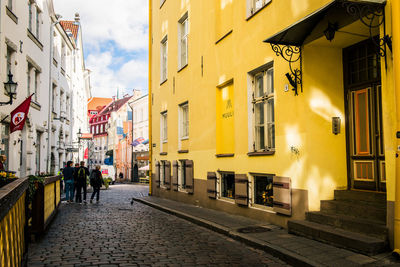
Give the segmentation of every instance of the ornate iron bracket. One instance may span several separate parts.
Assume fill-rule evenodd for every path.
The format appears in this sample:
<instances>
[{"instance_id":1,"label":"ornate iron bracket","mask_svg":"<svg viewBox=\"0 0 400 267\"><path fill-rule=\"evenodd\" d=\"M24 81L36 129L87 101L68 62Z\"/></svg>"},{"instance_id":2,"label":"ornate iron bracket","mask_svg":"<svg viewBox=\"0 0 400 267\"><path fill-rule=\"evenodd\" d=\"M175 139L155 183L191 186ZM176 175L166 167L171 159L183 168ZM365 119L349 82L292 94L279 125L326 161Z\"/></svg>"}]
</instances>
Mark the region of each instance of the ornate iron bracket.
<instances>
[{"instance_id":1,"label":"ornate iron bracket","mask_svg":"<svg viewBox=\"0 0 400 267\"><path fill-rule=\"evenodd\" d=\"M342 1L342 7L346 8L346 12L354 18L359 20L362 23L369 28L369 33L371 41L373 42L376 48L376 52L378 56L386 58L386 45L392 52L392 37L386 34L386 29L385 14L384 5L370 4L362 4L354 2L346 1ZM383 37L378 39L374 38L373 31L375 29L379 29L383 25L384 30Z\"/></svg>"},{"instance_id":2,"label":"ornate iron bracket","mask_svg":"<svg viewBox=\"0 0 400 267\"><path fill-rule=\"evenodd\" d=\"M300 85L301 92L303 92L302 83L302 58L301 47L296 46L284 45L270 43L271 46L276 55L281 57L289 63L290 72L285 74L290 84L293 88L291 89L295 92L295 96L299 95L298 94L298 89ZM293 63L297 62L300 61L300 68L294 68Z\"/></svg>"}]
</instances>

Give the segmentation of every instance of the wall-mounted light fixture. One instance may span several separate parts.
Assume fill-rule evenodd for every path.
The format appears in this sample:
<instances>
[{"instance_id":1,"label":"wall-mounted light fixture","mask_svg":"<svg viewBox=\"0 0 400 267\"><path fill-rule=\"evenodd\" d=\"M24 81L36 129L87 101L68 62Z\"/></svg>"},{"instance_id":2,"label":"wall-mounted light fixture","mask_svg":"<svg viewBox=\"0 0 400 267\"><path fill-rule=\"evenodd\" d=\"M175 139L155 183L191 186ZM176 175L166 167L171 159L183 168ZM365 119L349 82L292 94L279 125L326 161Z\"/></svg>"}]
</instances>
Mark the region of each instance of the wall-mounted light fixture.
<instances>
[{"instance_id":1,"label":"wall-mounted light fixture","mask_svg":"<svg viewBox=\"0 0 400 267\"><path fill-rule=\"evenodd\" d=\"M15 94L16 96L16 91L18 84L13 81L13 76L11 73L11 71L10 70L8 76L9 80L5 83L4 82L4 87L8 96L10 97L10 100L7 102L0 102L0 106L7 105L12 105L13 101L13 98Z\"/></svg>"},{"instance_id":2,"label":"wall-mounted light fixture","mask_svg":"<svg viewBox=\"0 0 400 267\"><path fill-rule=\"evenodd\" d=\"M338 31L338 24L336 23L330 23L329 21L327 29L324 32L324 34L326 38L328 41L332 41L333 40L335 36L335 32Z\"/></svg>"}]
</instances>

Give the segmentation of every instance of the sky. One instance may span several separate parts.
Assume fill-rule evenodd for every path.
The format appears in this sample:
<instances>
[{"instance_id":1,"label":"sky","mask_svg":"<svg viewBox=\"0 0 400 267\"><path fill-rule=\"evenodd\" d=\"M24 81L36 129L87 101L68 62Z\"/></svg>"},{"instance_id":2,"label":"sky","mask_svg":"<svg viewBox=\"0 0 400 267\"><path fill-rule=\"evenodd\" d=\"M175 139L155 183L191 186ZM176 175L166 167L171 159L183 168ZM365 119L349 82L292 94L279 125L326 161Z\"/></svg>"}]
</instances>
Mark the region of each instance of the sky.
<instances>
[{"instance_id":1,"label":"sky","mask_svg":"<svg viewBox=\"0 0 400 267\"><path fill-rule=\"evenodd\" d=\"M80 14L84 47L84 52L86 68L91 71L91 76L92 96L101 97L111 97L116 95L117 89L120 91L120 96L125 93L132 93L132 89L140 89L145 95L148 91L148 0L53 0L56 13L62 15L61 20L74 20L75 12Z\"/></svg>"}]
</instances>

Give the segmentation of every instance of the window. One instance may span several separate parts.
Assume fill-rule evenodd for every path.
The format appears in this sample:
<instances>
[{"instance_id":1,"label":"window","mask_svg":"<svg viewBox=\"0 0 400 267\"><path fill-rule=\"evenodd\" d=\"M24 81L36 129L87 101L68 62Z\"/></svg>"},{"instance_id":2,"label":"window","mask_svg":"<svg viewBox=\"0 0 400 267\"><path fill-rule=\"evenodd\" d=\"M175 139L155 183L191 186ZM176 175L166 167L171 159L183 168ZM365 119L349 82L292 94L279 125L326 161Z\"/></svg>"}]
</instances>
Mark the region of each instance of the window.
<instances>
[{"instance_id":1,"label":"window","mask_svg":"<svg viewBox=\"0 0 400 267\"><path fill-rule=\"evenodd\" d=\"M271 175L258 175L253 177L253 181L254 187L253 185L254 202L253 204L271 207L273 206L273 176Z\"/></svg>"},{"instance_id":2,"label":"window","mask_svg":"<svg viewBox=\"0 0 400 267\"><path fill-rule=\"evenodd\" d=\"M179 132L180 130L180 139L185 139L189 138L189 110L188 103L186 103L179 106L179 113L180 127Z\"/></svg>"},{"instance_id":3,"label":"window","mask_svg":"<svg viewBox=\"0 0 400 267\"><path fill-rule=\"evenodd\" d=\"M275 132L274 109L274 92L273 69L272 67L255 73L252 78L252 82L253 86L251 95L253 99L251 99L253 118L253 151L270 151L275 149Z\"/></svg>"},{"instance_id":4,"label":"window","mask_svg":"<svg viewBox=\"0 0 400 267\"><path fill-rule=\"evenodd\" d=\"M260 9L264 7L264 6L268 4L273 0L247 0L248 2L248 10L247 15L250 16L255 13Z\"/></svg>"},{"instance_id":5,"label":"window","mask_svg":"<svg viewBox=\"0 0 400 267\"><path fill-rule=\"evenodd\" d=\"M161 75L160 80L161 78L161 83L162 83L167 80L167 35L161 42Z\"/></svg>"},{"instance_id":6,"label":"window","mask_svg":"<svg viewBox=\"0 0 400 267\"><path fill-rule=\"evenodd\" d=\"M41 159L41 155L40 151L41 147L41 137L42 133L38 131L37 130L35 146L36 150L35 160L36 164L36 174L38 174L40 173L41 165L40 167Z\"/></svg>"},{"instance_id":7,"label":"window","mask_svg":"<svg viewBox=\"0 0 400 267\"><path fill-rule=\"evenodd\" d=\"M36 38L39 39L40 29L40 17L41 13L39 9L38 8L37 6L36 9Z\"/></svg>"},{"instance_id":8,"label":"window","mask_svg":"<svg viewBox=\"0 0 400 267\"><path fill-rule=\"evenodd\" d=\"M234 199L235 195L235 177L234 173L226 172L222 172L221 175L221 197L230 198L230 199Z\"/></svg>"},{"instance_id":9,"label":"window","mask_svg":"<svg viewBox=\"0 0 400 267\"><path fill-rule=\"evenodd\" d=\"M178 163L178 188L181 189L185 189L186 185L186 160L179 160Z\"/></svg>"},{"instance_id":10,"label":"window","mask_svg":"<svg viewBox=\"0 0 400 267\"><path fill-rule=\"evenodd\" d=\"M161 139L162 143L166 143L168 140L168 135L167 120L167 116L168 118L167 112L163 112L161 115Z\"/></svg>"},{"instance_id":11,"label":"window","mask_svg":"<svg viewBox=\"0 0 400 267\"><path fill-rule=\"evenodd\" d=\"M28 63L27 79L27 95L28 97L31 93L31 74L33 70L33 66L32 65Z\"/></svg>"},{"instance_id":12,"label":"window","mask_svg":"<svg viewBox=\"0 0 400 267\"><path fill-rule=\"evenodd\" d=\"M99 126L97 124L96 128L96 132L94 133L98 134L99 132Z\"/></svg>"},{"instance_id":13,"label":"window","mask_svg":"<svg viewBox=\"0 0 400 267\"><path fill-rule=\"evenodd\" d=\"M28 4L29 12L29 24L28 28L32 33L33 29L33 5L29 0Z\"/></svg>"},{"instance_id":14,"label":"window","mask_svg":"<svg viewBox=\"0 0 400 267\"><path fill-rule=\"evenodd\" d=\"M13 62L15 50L8 46L7 47L7 53L6 57L7 63L7 72L6 74L7 76L10 72L15 75L13 66ZM7 82L8 80L8 76L7 77ZM14 80L15 82L15 78L14 76Z\"/></svg>"},{"instance_id":15,"label":"window","mask_svg":"<svg viewBox=\"0 0 400 267\"><path fill-rule=\"evenodd\" d=\"M56 91L57 87L54 83L53 85L52 100L52 112L56 112Z\"/></svg>"},{"instance_id":16,"label":"window","mask_svg":"<svg viewBox=\"0 0 400 267\"><path fill-rule=\"evenodd\" d=\"M178 52L179 58L178 57L179 70L188 64L188 14L187 12L179 21L178 24L178 33L179 37L178 46Z\"/></svg>"},{"instance_id":17,"label":"window","mask_svg":"<svg viewBox=\"0 0 400 267\"><path fill-rule=\"evenodd\" d=\"M104 127L105 126L101 125L101 129L100 132L102 133L104 131Z\"/></svg>"},{"instance_id":18,"label":"window","mask_svg":"<svg viewBox=\"0 0 400 267\"><path fill-rule=\"evenodd\" d=\"M39 102L38 101L39 85L40 81L39 77L40 73L39 71L35 70L34 75L35 78L34 83L34 94L35 92L33 99L34 97L35 102Z\"/></svg>"},{"instance_id":19,"label":"window","mask_svg":"<svg viewBox=\"0 0 400 267\"><path fill-rule=\"evenodd\" d=\"M8 1L7 5L8 9L12 11L13 9L13 0L8 0Z\"/></svg>"}]
</instances>

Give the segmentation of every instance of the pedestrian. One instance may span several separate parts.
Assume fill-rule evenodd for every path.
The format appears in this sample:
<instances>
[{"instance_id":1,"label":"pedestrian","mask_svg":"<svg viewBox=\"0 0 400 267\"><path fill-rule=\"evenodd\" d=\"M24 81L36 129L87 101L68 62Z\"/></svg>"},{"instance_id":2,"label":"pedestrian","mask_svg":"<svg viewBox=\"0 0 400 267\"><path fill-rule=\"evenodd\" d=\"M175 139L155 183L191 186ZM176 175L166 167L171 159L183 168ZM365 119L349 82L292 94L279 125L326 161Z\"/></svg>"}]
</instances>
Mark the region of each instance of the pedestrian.
<instances>
[{"instance_id":1,"label":"pedestrian","mask_svg":"<svg viewBox=\"0 0 400 267\"><path fill-rule=\"evenodd\" d=\"M124 179L123 178L123 173L121 172L120 171L119 176L120 180Z\"/></svg>"},{"instance_id":2,"label":"pedestrian","mask_svg":"<svg viewBox=\"0 0 400 267\"><path fill-rule=\"evenodd\" d=\"M99 197L100 189L104 183L101 172L100 171L100 165L98 165L94 168L96 169L92 171L90 178L90 184L93 188L93 192L91 196L90 203L93 203L94 196L96 195L96 202L99 202Z\"/></svg>"},{"instance_id":3,"label":"pedestrian","mask_svg":"<svg viewBox=\"0 0 400 267\"><path fill-rule=\"evenodd\" d=\"M66 199L68 203L73 202L74 194L74 169L72 166L72 161L68 161L67 163L67 167L64 169L63 170L63 174L65 183L66 195Z\"/></svg>"},{"instance_id":4,"label":"pedestrian","mask_svg":"<svg viewBox=\"0 0 400 267\"><path fill-rule=\"evenodd\" d=\"M0 155L0 171L5 171L5 169L4 162L5 162L7 157L4 155Z\"/></svg>"},{"instance_id":5,"label":"pedestrian","mask_svg":"<svg viewBox=\"0 0 400 267\"><path fill-rule=\"evenodd\" d=\"M63 172L63 168L60 168L60 169L57 174L58 176L62 176L60 178L60 196L64 191L64 181Z\"/></svg>"},{"instance_id":6,"label":"pedestrian","mask_svg":"<svg viewBox=\"0 0 400 267\"><path fill-rule=\"evenodd\" d=\"M79 167L75 167L74 177L76 186L76 192L75 201L78 203L82 203L82 189L83 191L84 195L83 199L86 204L86 189L87 177L89 176L89 172L87 168L84 166L86 162L82 161L81 161Z\"/></svg>"}]
</instances>

